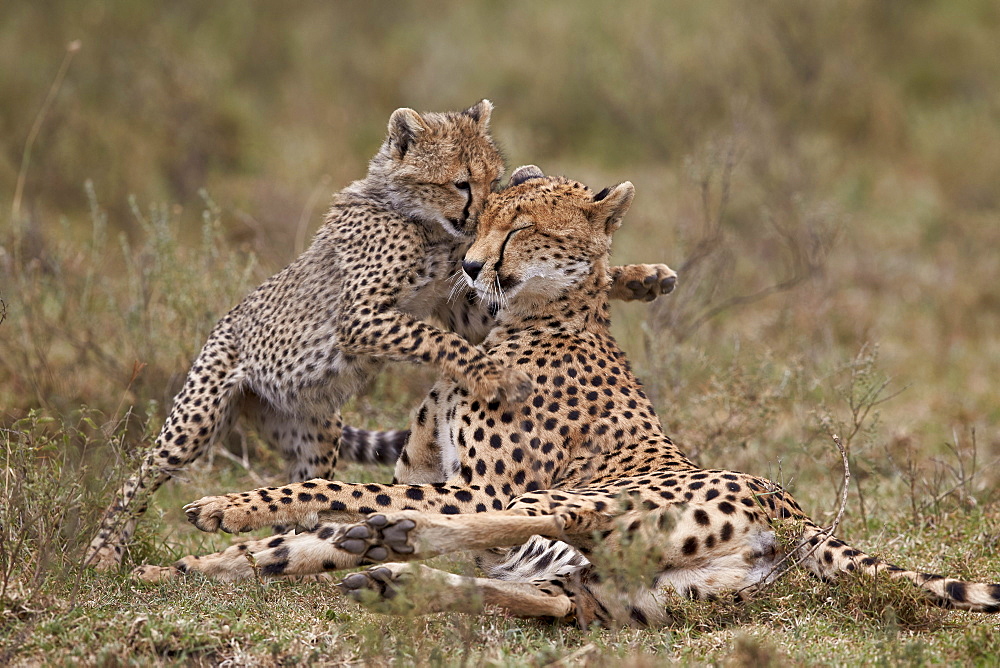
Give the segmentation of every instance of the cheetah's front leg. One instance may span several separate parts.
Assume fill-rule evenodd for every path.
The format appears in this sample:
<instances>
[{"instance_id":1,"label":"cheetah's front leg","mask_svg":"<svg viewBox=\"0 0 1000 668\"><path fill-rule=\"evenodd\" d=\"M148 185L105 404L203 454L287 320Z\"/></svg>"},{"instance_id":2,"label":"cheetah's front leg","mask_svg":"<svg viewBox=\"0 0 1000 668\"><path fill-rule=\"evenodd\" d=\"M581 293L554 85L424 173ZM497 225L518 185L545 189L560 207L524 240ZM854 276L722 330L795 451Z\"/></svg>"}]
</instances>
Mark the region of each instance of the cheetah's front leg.
<instances>
[{"instance_id":1,"label":"cheetah's front leg","mask_svg":"<svg viewBox=\"0 0 1000 668\"><path fill-rule=\"evenodd\" d=\"M407 314L395 310L387 303L373 303L363 305L373 311L390 313L391 317L376 318L338 323L337 333L342 351L352 355L368 355L384 359L420 363L433 363L447 376L459 382L475 396L490 401L498 400L516 403L524 400L534 387L529 376L519 369L503 366L457 334L440 330ZM363 308L360 302L356 308Z\"/></svg>"},{"instance_id":2,"label":"cheetah's front leg","mask_svg":"<svg viewBox=\"0 0 1000 668\"><path fill-rule=\"evenodd\" d=\"M145 566L135 569L133 576L142 580L155 582L189 572L197 572L221 580L234 580L252 576L255 571L262 577L280 577L316 574L394 559L399 560L423 559L449 552L518 545L535 534L554 536L560 533L558 521L552 516L529 517L517 512L502 512L473 515L442 515L413 511L386 514L377 514L358 524L345 525L326 523L306 532L240 543L218 553L202 556L188 556L176 562L172 568Z\"/></svg>"},{"instance_id":3,"label":"cheetah's front leg","mask_svg":"<svg viewBox=\"0 0 1000 668\"><path fill-rule=\"evenodd\" d=\"M435 483L431 484L364 484L317 479L309 481L218 496L208 496L186 505L184 509L189 521L201 530L211 532L221 530L232 534L275 525L294 525L309 529L321 521L355 522L372 513L408 510L421 510L446 514L474 513L477 506L494 507L500 503L495 497L489 497L478 488Z\"/></svg>"}]
</instances>

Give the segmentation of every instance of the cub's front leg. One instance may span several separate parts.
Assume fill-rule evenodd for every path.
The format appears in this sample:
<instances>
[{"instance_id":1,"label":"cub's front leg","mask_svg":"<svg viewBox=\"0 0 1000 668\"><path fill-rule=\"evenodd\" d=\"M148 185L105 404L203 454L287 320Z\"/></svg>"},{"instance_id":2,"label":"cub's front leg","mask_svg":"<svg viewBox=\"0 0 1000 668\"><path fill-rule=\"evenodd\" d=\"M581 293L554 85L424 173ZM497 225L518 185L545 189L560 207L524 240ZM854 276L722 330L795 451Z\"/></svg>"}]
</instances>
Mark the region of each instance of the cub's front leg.
<instances>
[{"instance_id":1,"label":"cub's front leg","mask_svg":"<svg viewBox=\"0 0 1000 668\"><path fill-rule=\"evenodd\" d=\"M520 370L503 366L457 334L441 330L394 309L386 309L386 317L343 323L339 330L340 344L345 353L356 355L365 355L392 360L435 364L448 376L466 387L473 396L489 401L502 400L516 403L524 400L533 388L531 378Z\"/></svg>"}]
</instances>

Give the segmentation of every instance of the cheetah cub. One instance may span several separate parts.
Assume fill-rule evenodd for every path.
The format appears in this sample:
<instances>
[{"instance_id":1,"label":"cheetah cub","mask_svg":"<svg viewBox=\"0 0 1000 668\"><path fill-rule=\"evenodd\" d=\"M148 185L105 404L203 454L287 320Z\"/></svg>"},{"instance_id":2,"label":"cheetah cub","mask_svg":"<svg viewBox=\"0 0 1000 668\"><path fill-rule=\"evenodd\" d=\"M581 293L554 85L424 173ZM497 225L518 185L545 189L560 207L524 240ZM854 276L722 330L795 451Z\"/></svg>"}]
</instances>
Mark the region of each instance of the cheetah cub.
<instances>
[{"instance_id":1,"label":"cheetah cub","mask_svg":"<svg viewBox=\"0 0 1000 668\"><path fill-rule=\"evenodd\" d=\"M333 203L310 247L294 262L260 286L218 322L195 361L152 448L134 475L120 488L88 550L87 563L103 570L117 565L150 493L225 436L238 416L247 417L260 436L279 449L288 462L288 477L294 481L333 476L341 434L340 407L369 380L386 360L434 363L444 374L461 382L472 395L487 400L521 400L533 387L525 372L501 365L476 346L493 326L493 315L472 296L450 300L461 260L474 235L477 216L504 170L503 160L488 131L492 104L486 99L461 112L420 114L408 108L396 109L389 121L387 138L369 165L368 175L334 196ZM673 272L664 265L636 265L615 268L619 298L648 298L672 288ZM425 323L434 318L451 332Z\"/></svg>"}]
</instances>

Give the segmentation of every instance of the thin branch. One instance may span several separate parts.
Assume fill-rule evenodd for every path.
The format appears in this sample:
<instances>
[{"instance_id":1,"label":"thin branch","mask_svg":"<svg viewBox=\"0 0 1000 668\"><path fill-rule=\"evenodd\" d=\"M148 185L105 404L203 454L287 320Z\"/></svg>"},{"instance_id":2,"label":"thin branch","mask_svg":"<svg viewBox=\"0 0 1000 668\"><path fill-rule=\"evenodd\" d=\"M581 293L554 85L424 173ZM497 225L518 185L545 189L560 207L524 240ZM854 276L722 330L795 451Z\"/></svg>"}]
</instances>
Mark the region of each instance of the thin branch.
<instances>
[{"instance_id":1,"label":"thin branch","mask_svg":"<svg viewBox=\"0 0 1000 668\"><path fill-rule=\"evenodd\" d=\"M244 448L243 458L236 455L220 444L214 450L215 453L236 464L244 468L246 472L254 481L260 487L266 486L266 481L257 473L252 468Z\"/></svg>"},{"instance_id":2,"label":"thin branch","mask_svg":"<svg viewBox=\"0 0 1000 668\"><path fill-rule=\"evenodd\" d=\"M769 580L771 576L783 569L784 563L789 562L793 565L797 565L817 551L822 545L824 540L832 536L839 526L847 506L849 483L851 476L847 452L838 435L834 434L832 438L839 450L842 458L844 472L840 502L838 510L833 522L830 526L817 532L813 537L822 536L823 540L818 540L808 551L802 552L802 545L795 549L789 551L782 559L778 560L766 574L756 583L745 586L736 592L737 594L751 588L755 594L761 593L773 584L774 580Z\"/></svg>"},{"instance_id":3,"label":"thin branch","mask_svg":"<svg viewBox=\"0 0 1000 668\"><path fill-rule=\"evenodd\" d=\"M969 484L983 470L990 470L1000 462L1000 456L990 462L984 469L973 471L965 480L960 480L954 485L945 491L938 494L922 504L917 510L918 513L922 513L932 506L936 504L962 487ZM925 484L926 487L930 486Z\"/></svg>"},{"instance_id":4,"label":"thin branch","mask_svg":"<svg viewBox=\"0 0 1000 668\"><path fill-rule=\"evenodd\" d=\"M309 195L306 202L303 206L296 228L295 241L295 250L296 254L301 254L305 249L306 239L306 235L311 218L320 199L324 195L328 195L332 179L329 175L323 175L318 182Z\"/></svg>"},{"instance_id":5,"label":"thin branch","mask_svg":"<svg viewBox=\"0 0 1000 668\"><path fill-rule=\"evenodd\" d=\"M749 304L757 301L776 293L792 289L811 276L812 272L805 274L798 274L786 280L766 287L756 292L746 295L738 295L727 299L706 310L703 314L694 319L687 328L689 332L693 332L706 322L728 309Z\"/></svg>"},{"instance_id":6,"label":"thin branch","mask_svg":"<svg viewBox=\"0 0 1000 668\"><path fill-rule=\"evenodd\" d=\"M844 470L840 506L836 515L833 523L826 531L827 535L833 535L840 523L846 508L848 497L849 482L851 477L847 452L838 435L835 434L831 437L841 453Z\"/></svg>"},{"instance_id":7,"label":"thin branch","mask_svg":"<svg viewBox=\"0 0 1000 668\"><path fill-rule=\"evenodd\" d=\"M78 52L82 45L81 40L74 40L67 45L66 53L54 80L29 132L23 151L11 209L12 218L15 222L19 219L22 198L32 147L40 131L45 118L61 86L74 55Z\"/></svg>"},{"instance_id":8,"label":"thin branch","mask_svg":"<svg viewBox=\"0 0 1000 668\"><path fill-rule=\"evenodd\" d=\"M718 204L713 216L711 202L711 171L702 177L699 184L701 199L703 234L695 244L693 249L677 271L683 275L689 273L716 250L722 237L721 224L730 199L732 175L739 158L735 140L731 140L727 146L720 178L720 191Z\"/></svg>"}]
</instances>

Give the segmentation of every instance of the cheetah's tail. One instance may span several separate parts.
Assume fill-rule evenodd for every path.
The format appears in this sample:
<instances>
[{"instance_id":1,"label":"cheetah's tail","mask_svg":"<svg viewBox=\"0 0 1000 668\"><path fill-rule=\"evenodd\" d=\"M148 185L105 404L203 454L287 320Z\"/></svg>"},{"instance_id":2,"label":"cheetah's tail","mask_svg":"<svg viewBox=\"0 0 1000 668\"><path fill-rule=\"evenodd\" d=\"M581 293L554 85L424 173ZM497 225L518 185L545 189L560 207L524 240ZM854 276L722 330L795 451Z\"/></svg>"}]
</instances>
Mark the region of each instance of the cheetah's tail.
<instances>
[{"instance_id":1,"label":"cheetah's tail","mask_svg":"<svg viewBox=\"0 0 1000 668\"><path fill-rule=\"evenodd\" d=\"M397 430L375 431L356 428L349 426L344 426L342 430L339 456L341 461L350 461L362 463L377 463L394 464L398 458L409 437L409 430Z\"/></svg>"},{"instance_id":2,"label":"cheetah's tail","mask_svg":"<svg viewBox=\"0 0 1000 668\"><path fill-rule=\"evenodd\" d=\"M817 576L825 579L833 577L840 573L864 572L870 575L907 580L929 593L931 602L942 607L988 613L1000 613L1000 584L969 582L934 574L905 569L855 549L835 537L828 536L818 527L810 523L803 535L804 541L800 548L801 564Z\"/></svg>"}]
</instances>

